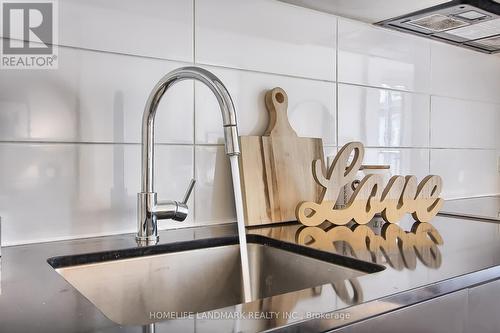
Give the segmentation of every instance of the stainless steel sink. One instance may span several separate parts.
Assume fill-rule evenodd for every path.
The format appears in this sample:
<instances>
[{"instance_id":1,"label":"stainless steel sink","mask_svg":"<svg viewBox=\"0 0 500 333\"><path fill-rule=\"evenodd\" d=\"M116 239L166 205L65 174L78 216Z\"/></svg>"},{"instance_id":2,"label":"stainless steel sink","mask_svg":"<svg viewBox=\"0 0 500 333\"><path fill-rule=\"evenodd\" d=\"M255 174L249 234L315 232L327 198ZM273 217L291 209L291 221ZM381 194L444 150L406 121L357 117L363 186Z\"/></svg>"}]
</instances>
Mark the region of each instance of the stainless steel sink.
<instances>
[{"instance_id":1,"label":"stainless steel sink","mask_svg":"<svg viewBox=\"0 0 500 333\"><path fill-rule=\"evenodd\" d=\"M127 250L51 258L48 261L55 269L61 275L110 319L119 324L128 325L145 325L155 321L150 312L201 312L243 303L241 269L238 240L234 237L179 243ZM251 235L248 239L248 247L253 298L258 299L344 280L383 269L380 266L273 240L265 237ZM125 258L116 260L111 258Z\"/></svg>"}]
</instances>

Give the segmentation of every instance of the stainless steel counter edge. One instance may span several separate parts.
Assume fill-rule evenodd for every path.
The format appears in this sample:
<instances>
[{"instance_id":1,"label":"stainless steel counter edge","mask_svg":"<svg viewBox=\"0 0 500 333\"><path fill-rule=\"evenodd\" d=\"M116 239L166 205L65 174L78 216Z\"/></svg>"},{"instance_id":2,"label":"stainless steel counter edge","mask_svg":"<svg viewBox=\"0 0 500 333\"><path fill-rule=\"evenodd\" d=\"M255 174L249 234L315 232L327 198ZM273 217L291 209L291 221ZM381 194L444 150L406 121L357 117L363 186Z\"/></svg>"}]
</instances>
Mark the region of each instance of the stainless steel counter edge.
<instances>
[{"instance_id":1,"label":"stainless steel counter edge","mask_svg":"<svg viewBox=\"0 0 500 333\"><path fill-rule=\"evenodd\" d=\"M284 326L272 331L276 332L305 331L310 332L321 332L333 330L342 327L392 311L400 309L438 297L477 285L500 279L500 266L490 268L443 281L378 299L327 314L314 319ZM350 318L341 322L329 318L334 318L336 312L345 312L347 309L350 314Z\"/></svg>"},{"instance_id":2,"label":"stainless steel counter edge","mask_svg":"<svg viewBox=\"0 0 500 333\"><path fill-rule=\"evenodd\" d=\"M500 219L496 218L478 215L450 212L441 212L437 215L445 216L463 218L474 220L479 220L487 222L498 223L500 223Z\"/></svg>"},{"instance_id":3,"label":"stainless steel counter edge","mask_svg":"<svg viewBox=\"0 0 500 333\"><path fill-rule=\"evenodd\" d=\"M500 223L500 195L486 195L477 197L456 199L446 200L442 209L438 214L443 216L458 217L497 223Z\"/></svg>"}]
</instances>

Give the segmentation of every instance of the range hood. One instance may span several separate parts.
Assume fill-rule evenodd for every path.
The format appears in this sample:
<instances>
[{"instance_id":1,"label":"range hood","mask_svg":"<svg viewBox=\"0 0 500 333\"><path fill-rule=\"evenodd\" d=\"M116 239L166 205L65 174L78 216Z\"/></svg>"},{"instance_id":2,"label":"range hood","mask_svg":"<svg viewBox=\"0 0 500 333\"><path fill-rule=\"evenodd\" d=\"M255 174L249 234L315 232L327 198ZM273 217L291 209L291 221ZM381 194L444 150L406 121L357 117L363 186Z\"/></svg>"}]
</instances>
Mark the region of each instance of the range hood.
<instances>
[{"instance_id":1,"label":"range hood","mask_svg":"<svg viewBox=\"0 0 500 333\"><path fill-rule=\"evenodd\" d=\"M449 2L428 8L382 21L375 24L388 28L415 34L487 53L495 53L500 52L500 0L459 0Z\"/></svg>"},{"instance_id":2,"label":"range hood","mask_svg":"<svg viewBox=\"0 0 500 333\"><path fill-rule=\"evenodd\" d=\"M285 2L367 22L387 28L417 35L487 53L500 53L500 0L456 0L450 1L440 0L310 0L279 0Z\"/></svg>"}]
</instances>

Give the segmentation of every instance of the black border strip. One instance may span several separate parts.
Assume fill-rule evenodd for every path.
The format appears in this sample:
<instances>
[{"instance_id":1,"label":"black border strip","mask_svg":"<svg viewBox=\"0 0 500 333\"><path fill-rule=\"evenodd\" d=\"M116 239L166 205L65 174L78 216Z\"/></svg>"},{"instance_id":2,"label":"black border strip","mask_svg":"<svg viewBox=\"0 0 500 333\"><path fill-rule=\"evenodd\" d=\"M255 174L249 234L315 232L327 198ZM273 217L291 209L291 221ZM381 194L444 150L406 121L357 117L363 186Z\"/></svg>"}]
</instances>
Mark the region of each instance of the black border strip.
<instances>
[{"instance_id":1,"label":"black border strip","mask_svg":"<svg viewBox=\"0 0 500 333\"><path fill-rule=\"evenodd\" d=\"M55 269L71 266L96 263L124 259L160 254L185 251L198 249L237 244L239 243L237 236L211 238L189 241L176 242L152 246L131 248L112 251L106 251L54 257L47 259L47 262ZM247 237L247 242L255 244L265 245L306 256L312 258L369 273L379 272L385 269L384 266L337 254L323 251L258 235L250 234Z\"/></svg>"}]
</instances>

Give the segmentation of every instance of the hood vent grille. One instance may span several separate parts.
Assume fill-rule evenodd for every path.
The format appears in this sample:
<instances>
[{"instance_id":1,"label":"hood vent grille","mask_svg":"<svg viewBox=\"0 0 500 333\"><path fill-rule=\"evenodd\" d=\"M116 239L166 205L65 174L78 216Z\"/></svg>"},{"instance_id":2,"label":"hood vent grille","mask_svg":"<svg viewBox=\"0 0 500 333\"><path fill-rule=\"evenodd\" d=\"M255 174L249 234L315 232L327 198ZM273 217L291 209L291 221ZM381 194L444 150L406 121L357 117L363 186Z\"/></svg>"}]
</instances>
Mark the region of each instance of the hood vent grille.
<instances>
[{"instance_id":1,"label":"hood vent grille","mask_svg":"<svg viewBox=\"0 0 500 333\"><path fill-rule=\"evenodd\" d=\"M376 23L378 25L388 28L415 34L487 53L495 53L500 52L500 4L493 0L462 0L458 1L453 1L395 18Z\"/></svg>"},{"instance_id":2,"label":"hood vent grille","mask_svg":"<svg viewBox=\"0 0 500 333\"><path fill-rule=\"evenodd\" d=\"M466 22L439 14L432 14L434 15L427 16L414 20L408 21L407 23L418 27L430 30L434 32L439 32L468 25Z\"/></svg>"}]
</instances>

